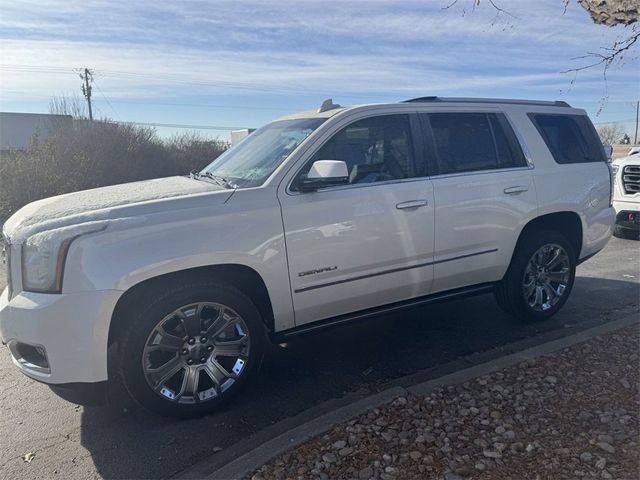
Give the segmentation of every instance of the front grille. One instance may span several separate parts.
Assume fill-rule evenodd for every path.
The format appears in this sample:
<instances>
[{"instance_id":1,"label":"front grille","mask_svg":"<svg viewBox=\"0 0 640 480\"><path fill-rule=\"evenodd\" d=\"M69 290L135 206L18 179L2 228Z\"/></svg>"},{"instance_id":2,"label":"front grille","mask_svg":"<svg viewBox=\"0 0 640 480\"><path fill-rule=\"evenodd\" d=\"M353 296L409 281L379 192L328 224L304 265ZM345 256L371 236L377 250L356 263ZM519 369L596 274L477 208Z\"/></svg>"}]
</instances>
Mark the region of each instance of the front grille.
<instances>
[{"instance_id":1,"label":"front grille","mask_svg":"<svg viewBox=\"0 0 640 480\"><path fill-rule=\"evenodd\" d=\"M640 192L640 165L628 165L623 168L623 173L622 178L624 190L625 194L634 194Z\"/></svg>"}]
</instances>

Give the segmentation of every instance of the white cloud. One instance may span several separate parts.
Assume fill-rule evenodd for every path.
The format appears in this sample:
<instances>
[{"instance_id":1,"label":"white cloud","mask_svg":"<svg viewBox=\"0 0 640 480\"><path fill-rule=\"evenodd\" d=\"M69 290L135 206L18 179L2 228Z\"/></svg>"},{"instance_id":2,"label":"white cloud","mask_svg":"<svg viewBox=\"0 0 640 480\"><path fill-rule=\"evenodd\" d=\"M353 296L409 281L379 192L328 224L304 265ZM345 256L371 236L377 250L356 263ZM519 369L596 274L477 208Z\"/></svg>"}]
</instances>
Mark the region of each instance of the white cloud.
<instances>
[{"instance_id":1,"label":"white cloud","mask_svg":"<svg viewBox=\"0 0 640 480\"><path fill-rule=\"evenodd\" d=\"M500 16L487 4L463 15L459 6L443 11L448 0L413 0L402 2L324 0L320 2L281 0L213 3L202 1L164 2L145 0L134 2L102 1L17 0L6 4L0 17L1 55L0 88L13 99L41 98L78 89L79 81L71 69L87 66L96 70L96 82L109 98L155 98L240 93L316 95L341 95L366 101L367 96L405 97L420 93L514 96L555 98L569 88L571 76L559 72L583 64L569 59L611 44L622 31L593 25L584 11L573 3L563 16L562 0L528 2L504 0L498 3L516 17ZM611 97L628 98L638 80L638 54L622 69L612 68L609 75ZM600 69L583 72L566 98L594 102L605 93ZM459 0L458 5L469 5L472 1ZM29 71L15 65L32 65Z\"/></svg>"}]
</instances>

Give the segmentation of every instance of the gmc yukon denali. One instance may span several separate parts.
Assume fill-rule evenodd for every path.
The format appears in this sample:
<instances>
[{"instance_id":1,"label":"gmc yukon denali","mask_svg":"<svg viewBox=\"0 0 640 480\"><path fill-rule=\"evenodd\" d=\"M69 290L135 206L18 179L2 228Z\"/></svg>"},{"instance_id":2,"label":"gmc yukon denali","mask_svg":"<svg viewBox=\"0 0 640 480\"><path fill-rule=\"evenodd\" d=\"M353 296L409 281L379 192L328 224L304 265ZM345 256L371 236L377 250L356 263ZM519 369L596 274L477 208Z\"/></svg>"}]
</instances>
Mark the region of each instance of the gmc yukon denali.
<instances>
[{"instance_id":1,"label":"gmc yukon denali","mask_svg":"<svg viewBox=\"0 0 640 480\"><path fill-rule=\"evenodd\" d=\"M0 297L0 334L18 369L71 401L95 402L104 397L109 382L120 376L131 396L142 406L164 415L189 416L206 414L234 395L260 363L268 342L282 343L297 335L435 301L492 292L501 308L524 321L543 321L558 312L572 292L576 265L600 251L611 237L616 215L612 205L612 178L604 150L585 111L562 102L424 97L399 103L342 107L327 99L319 109L290 115L258 129L197 174L125 184L58 196L31 203L14 214L3 226L9 284Z\"/></svg>"}]
</instances>

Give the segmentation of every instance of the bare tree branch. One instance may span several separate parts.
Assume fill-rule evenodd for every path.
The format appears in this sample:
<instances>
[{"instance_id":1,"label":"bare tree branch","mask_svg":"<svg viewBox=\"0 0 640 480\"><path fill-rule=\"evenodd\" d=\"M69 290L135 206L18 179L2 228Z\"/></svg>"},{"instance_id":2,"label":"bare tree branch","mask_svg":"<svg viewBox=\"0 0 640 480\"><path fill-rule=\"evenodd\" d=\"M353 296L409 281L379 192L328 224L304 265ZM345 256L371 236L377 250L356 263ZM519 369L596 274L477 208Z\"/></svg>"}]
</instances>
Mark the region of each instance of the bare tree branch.
<instances>
[{"instance_id":1,"label":"bare tree branch","mask_svg":"<svg viewBox=\"0 0 640 480\"><path fill-rule=\"evenodd\" d=\"M495 0L466 0L471 7L471 11L474 12L476 8L480 6L482 1L486 1L490 5L492 6L496 13L495 19L491 22L493 26L500 18L501 14L505 15L514 19L518 18L508 11L498 5ZM453 0L441 9L445 10L450 9L459 3L459 0ZM463 5L462 10L462 16L465 16L467 10Z\"/></svg>"},{"instance_id":2,"label":"bare tree branch","mask_svg":"<svg viewBox=\"0 0 640 480\"><path fill-rule=\"evenodd\" d=\"M624 126L617 122L609 124L600 126L597 129L598 134L603 144L612 145L618 143L622 143L621 141L626 134Z\"/></svg>"},{"instance_id":3,"label":"bare tree branch","mask_svg":"<svg viewBox=\"0 0 640 480\"><path fill-rule=\"evenodd\" d=\"M503 13L513 18L517 18L514 15L500 7L493 1L495 0L488 0L491 5L495 8L498 13ZM480 3L480 0L477 0L478 4Z\"/></svg>"},{"instance_id":4,"label":"bare tree branch","mask_svg":"<svg viewBox=\"0 0 640 480\"><path fill-rule=\"evenodd\" d=\"M485 0L496 10L497 14L502 13L511 17L516 18L515 16L495 3L495 0ZM467 0L471 3L472 11L475 7L480 6L482 0ZM447 5L441 8L446 10L451 8L458 4L459 0L454 0Z\"/></svg>"},{"instance_id":5,"label":"bare tree branch","mask_svg":"<svg viewBox=\"0 0 640 480\"><path fill-rule=\"evenodd\" d=\"M636 44L640 44L640 27L638 22L640 15L640 5L639 0L576 0L577 4L589 13L594 23L606 26L622 25L626 27L625 33L631 32L623 38L619 38L610 46L601 48L596 52L588 52L584 55L572 58L571 60L590 60L587 64L562 71L561 73L572 73L573 77L570 83L569 90L575 83L579 72L601 66L604 84L605 93L600 102L598 113L602 110L608 98L607 71L615 63L622 63L624 56L635 50ZM496 23L501 14L516 19L517 17L498 5L495 0L466 0L466 5L471 4L472 11L484 1L496 10L496 17L492 24ZM563 9L562 15L566 14L572 0L557 0L562 3ZM461 3L460 0L452 0L442 9L449 9ZM462 11L464 16L467 10L463 7ZM514 27L508 21L509 26Z\"/></svg>"},{"instance_id":6,"label":"bare tree branch","mask_svg":"<svg viewBox=\"0 0 640 480\"><path fill-rule=\"evenodd\" d=\"M608 69L610 65L619 59L621 60L625 53L629 50L637 43L640 38L640 29L634 26L630 36L622 40L618 40L610 47L601 47L602 52L589 52L585 55L572 58L571 60L575 60L587 58L592 58L596 60L591 63L583 66L562 71L561 73L576 72L595 67L600 65L604 65L604 70Z\"/></svg>"},{"instance_id":7,"label":"bare tree branch","mask_svg":"<svg viewBox=\"0 0 640 480\"><path fill-rule=\"evenodd\" d=\"M84 101L79 98L77 94L73 94L71 95L62 95L51 98L49 105L49 113L59 115L70 115L76 119L87 119L86 107Z\"/></svg>"}]
</instances>

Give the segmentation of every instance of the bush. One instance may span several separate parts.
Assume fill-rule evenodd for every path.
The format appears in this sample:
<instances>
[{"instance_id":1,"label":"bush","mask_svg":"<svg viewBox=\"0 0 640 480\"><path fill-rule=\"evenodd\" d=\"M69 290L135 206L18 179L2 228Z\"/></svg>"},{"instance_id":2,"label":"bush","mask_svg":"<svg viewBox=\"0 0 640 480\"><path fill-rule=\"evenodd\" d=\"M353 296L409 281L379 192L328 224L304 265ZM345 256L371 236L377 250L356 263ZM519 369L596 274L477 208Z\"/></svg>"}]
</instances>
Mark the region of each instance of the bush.
<instances>
[{"instance_id":1,"label":"bush","mask_svg":"<svg viewBox=\"0 0 640 480\"><path fill-rule=\"evenodd\" d=\"M226 142L205 139L194 133L178 135L166 140L160 139L152 128L98 121L75 120L70 126L62 126L54 130L53 135L40 142L35 138L28 150L0 153L0 224L22 206L36 200L65 193L86 189L146 179L188 174L192 170L200 170L220 155L228 146Z\"/></svg>"}]
</instances>

